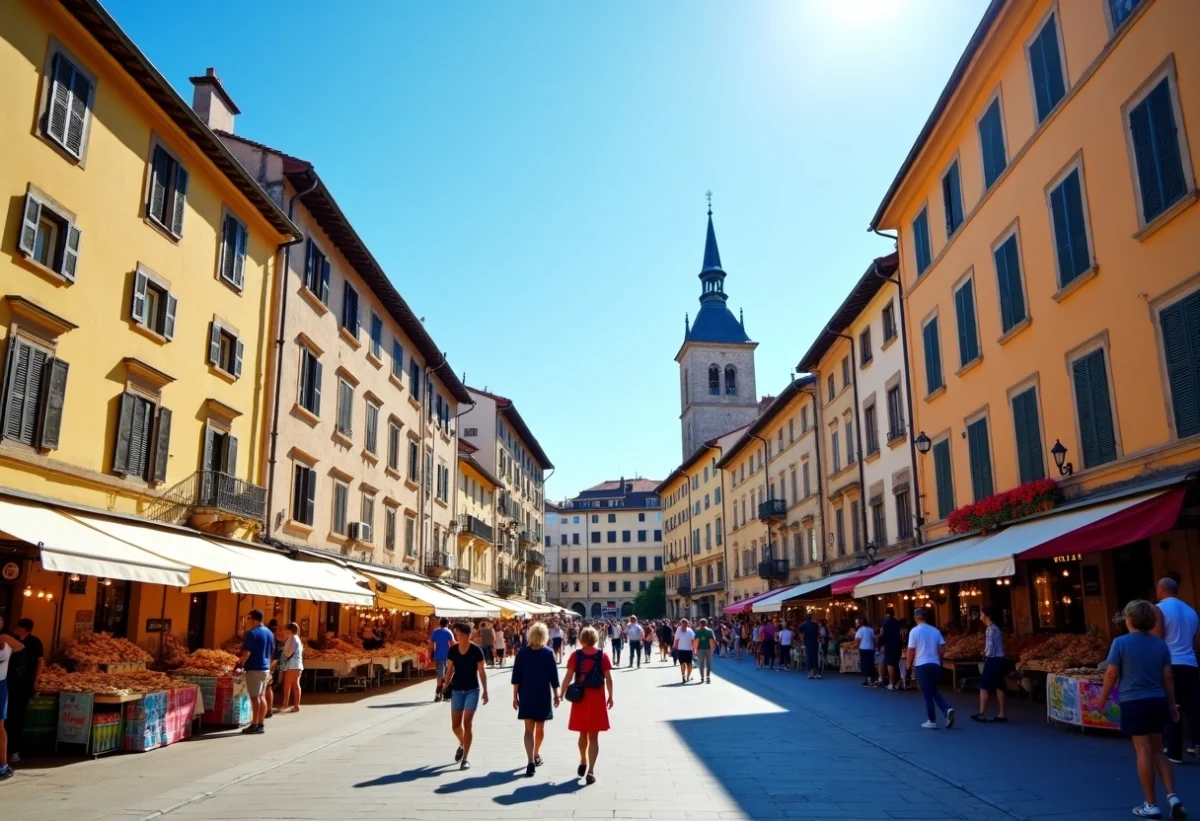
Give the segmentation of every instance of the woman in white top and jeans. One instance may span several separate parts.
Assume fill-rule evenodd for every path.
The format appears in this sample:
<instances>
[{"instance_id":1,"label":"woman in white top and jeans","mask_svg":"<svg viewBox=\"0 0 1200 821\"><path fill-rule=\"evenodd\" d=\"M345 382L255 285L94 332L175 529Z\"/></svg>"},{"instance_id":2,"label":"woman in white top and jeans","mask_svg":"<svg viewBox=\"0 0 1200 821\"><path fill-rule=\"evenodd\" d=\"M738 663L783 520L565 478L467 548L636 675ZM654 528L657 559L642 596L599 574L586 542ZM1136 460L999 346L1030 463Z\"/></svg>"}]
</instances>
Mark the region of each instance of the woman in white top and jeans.
<instances>
[{"instance_id":1,"label":"woman in white top and jeans","mask_svg":"<svg viewBox=\"0 0 1200 821\"><path fill-rule=\"evenodd\" d=\"M875 632L863 617L857 620L859 626L854 637L859 641L860 669L864 676L864 681L861 686L868 687L874 685L876 676L875 661Z\"/></svg>"},{"instance_id":2,"label":"woman in white top and jeans","mask_svg":"<svg viewBox=\"0 0 1200 821\"><path fill-rule=\"evenodd\" d=\"M299 712L301 697L300 676L303 670L303 643L298 636L298 625L294 622L289 622L285 627L286 638L284 640L279 668L282 674L282 702L280 712Z\"/></svg>"}]
</instances>

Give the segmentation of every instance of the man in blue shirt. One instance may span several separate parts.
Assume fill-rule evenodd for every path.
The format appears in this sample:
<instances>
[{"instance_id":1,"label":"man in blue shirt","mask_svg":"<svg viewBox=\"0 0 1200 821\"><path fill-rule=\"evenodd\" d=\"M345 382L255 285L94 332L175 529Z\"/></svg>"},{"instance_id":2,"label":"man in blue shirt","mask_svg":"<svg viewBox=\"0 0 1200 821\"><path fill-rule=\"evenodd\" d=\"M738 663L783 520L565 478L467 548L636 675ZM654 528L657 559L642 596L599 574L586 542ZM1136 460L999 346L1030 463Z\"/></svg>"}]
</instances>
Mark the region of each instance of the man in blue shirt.
<instances>
[{"instance_id":1,"label":"man in blue shirt","mask_svg":"<svg viewBox=\"0 0 1200 821\"><path fill-rule=\"evenodd\" d=\"M444 680L450 647L454 644L456 640L453 633L448 629L448 619L442 617L439 622L439 627L432 632L429 643L429 651L436 665L437 687L435 693L435 703L443 699L443 692Z\"/></svg>"},{"instance_id":2,"label":"man in blue shirt","mask_svg":"<svg viewBox=\"0 0 1200 821\"><path fill-rule=\"evenodd\" d=\"M245 672L246 685L252 708L252 721L242 732L248 734L260 734L264 732L264 720L267 708L266 692L270 681L270 668L275 649L275 638L271 631L263 625L263 612L257 609L249 611L248 618L251 627L244 635L239 665Z\"/></svg>"}]
</instances>

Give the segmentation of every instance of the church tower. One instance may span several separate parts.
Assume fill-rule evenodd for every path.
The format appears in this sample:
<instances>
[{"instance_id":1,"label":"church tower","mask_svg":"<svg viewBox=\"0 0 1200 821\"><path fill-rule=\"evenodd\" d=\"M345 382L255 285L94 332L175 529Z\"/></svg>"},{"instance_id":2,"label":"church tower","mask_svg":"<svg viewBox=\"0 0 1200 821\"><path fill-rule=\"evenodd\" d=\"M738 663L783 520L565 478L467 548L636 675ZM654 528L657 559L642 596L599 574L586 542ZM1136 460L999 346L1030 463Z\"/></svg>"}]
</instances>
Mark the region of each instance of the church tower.
<instances>
[{"instance_id":1,"label":"church tower","mask_svg":"<svg viewBox=\"0 0 1200 821\"><path fill-rule=\"evenodd\" d=\"M676 358L680 368L682 454L685 459L706 441L752 422L758 415L754 355L757 344L749 339L742 320L734 316L728 307L724 284L726 276L721 263L713 224L710 200L703 264L699 277L701 282L700 309L690 326L685 316L685 338Z\"/></svg>"}]
</instances>

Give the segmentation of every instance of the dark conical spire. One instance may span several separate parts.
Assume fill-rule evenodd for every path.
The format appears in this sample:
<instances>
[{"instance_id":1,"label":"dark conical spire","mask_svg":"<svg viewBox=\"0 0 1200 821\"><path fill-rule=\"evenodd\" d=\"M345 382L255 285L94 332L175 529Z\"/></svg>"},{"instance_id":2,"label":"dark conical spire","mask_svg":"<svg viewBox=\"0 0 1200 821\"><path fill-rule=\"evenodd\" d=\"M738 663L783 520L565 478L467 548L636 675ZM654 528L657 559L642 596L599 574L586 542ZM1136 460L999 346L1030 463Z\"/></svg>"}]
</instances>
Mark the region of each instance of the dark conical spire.
<instances>
[{"instance_id":1,"label":"dark conical spire","mask_svg":"<svg viewBox=\"0 0 1200 821\"><path fill-rule=\"evenodd\" d=\"M722 268L712 217L711 200L711 191L706 193L708 199L707 222L707 229L702 270L699 275L702 282L702 292L700 298L702 304L713 301L725 302L726 298L723 286L726 275Z\"/></svg>"},{"instance_id":2,"label":"dark conical spire","mask_svg":"<svg viewBox=\"0 0 1200 821\"><path fill-rule=\"evenodd\" d=\"M700 300L701 308L690 328L685 324L685 341L731 344L739 344L749 342L744 329L744 321L734 316L727 306L727 296L724 290L725 273L720 259L712 217L711 202L711 192L707 192L709 207L703 268L699 275L702 285Z\"/></svg>"},{"instance_id":3,"label":"dark conical spire","mask_svg":"<svg viewBox=\"0 0 1200 821\"><path fill-rule=\"evenodd\" d=\"M715 271L721 271L722 269L720 257L712 219L711 206L708 211L708 220L702 272Z\"/></svg>"}]
</instances>

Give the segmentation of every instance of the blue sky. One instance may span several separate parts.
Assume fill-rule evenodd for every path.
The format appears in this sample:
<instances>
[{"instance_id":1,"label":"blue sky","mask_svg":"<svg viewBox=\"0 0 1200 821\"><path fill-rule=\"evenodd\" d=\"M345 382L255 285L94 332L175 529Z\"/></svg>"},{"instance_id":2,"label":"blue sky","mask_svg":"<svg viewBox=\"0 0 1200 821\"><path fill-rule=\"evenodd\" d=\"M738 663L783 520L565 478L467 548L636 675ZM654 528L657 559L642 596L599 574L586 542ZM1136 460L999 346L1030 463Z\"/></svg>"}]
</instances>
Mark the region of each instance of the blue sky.
<instances>
[{"instance_id":1,"label":"blue sky","mask_svg":"<svg viewBox=\"0 0 1200 821\"><path fill-rule=\"evenodd\" d=\"M563 498L604 479L638 475L662 479L680 460L678 370L673 358L682 341L684 312L696 313L705 224L704 192L710 188L731 309L744 308L747 331L756 342L758 392L774 394L869 261L892 250L890 244L865 228L983 12L987 0L838 0L594 2L303 2L207 0L202 4L104 0L110 12L188 100L192 96L187 77L213 65L242 111L235 131L312 161L392 279L468 383L510 396L558 468L547 486L550 498Z\"/></svg>"}]
</instances>

